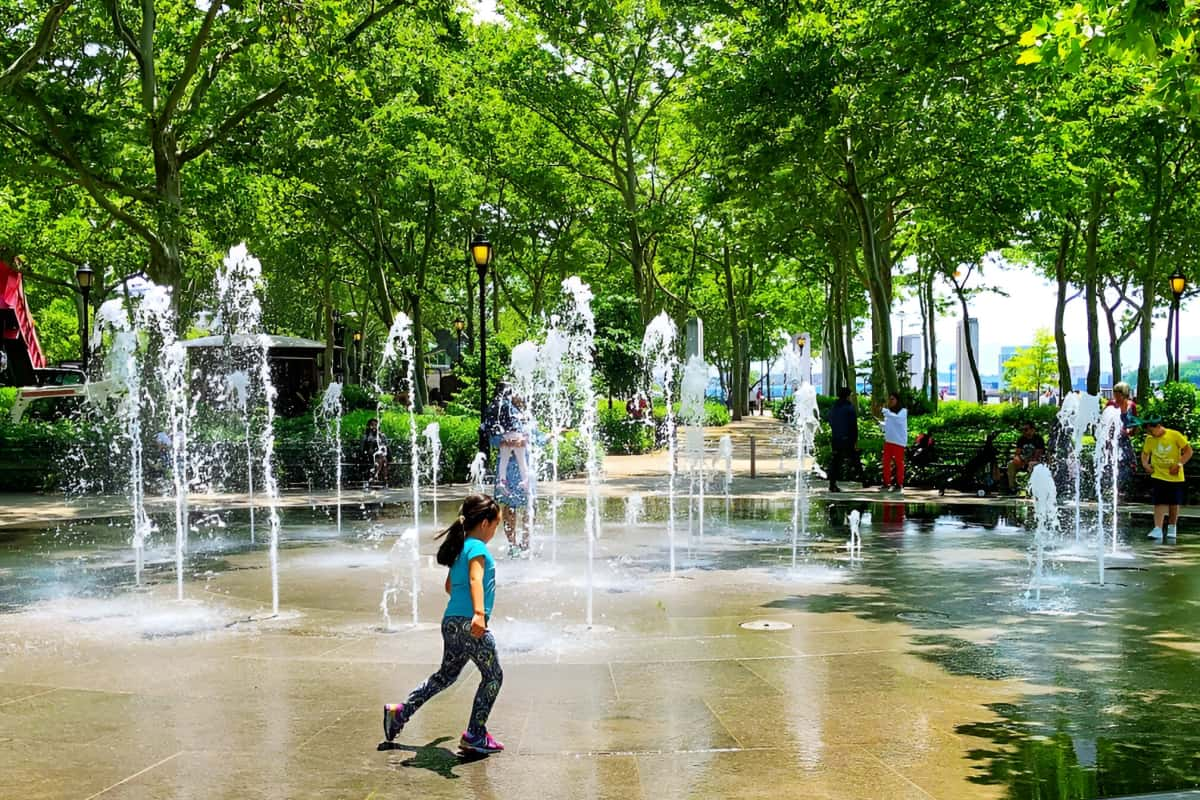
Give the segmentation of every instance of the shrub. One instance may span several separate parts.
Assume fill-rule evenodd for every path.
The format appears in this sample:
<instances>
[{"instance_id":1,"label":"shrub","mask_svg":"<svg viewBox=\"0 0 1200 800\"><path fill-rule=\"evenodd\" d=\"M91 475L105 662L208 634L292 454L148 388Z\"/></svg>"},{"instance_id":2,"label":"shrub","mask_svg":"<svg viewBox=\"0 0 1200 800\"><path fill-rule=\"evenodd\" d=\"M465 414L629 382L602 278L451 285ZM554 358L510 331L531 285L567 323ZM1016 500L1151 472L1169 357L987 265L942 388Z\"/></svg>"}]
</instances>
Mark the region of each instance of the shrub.
<instances>
[{"instance_id":1,"label":"shrub","mask_svg":"<svg viewBox=\"0 0 1200 800\"><path fill-rule=\"evenodd\" d=\"M1139 409L1139 415L1144 416L1156 415L1161 417L1164 425L1180 432L1196 447L1195 441L1200 435L1200 409L1197 408L1198 400L1196 388L1188 382L1166 383L1162 388L1162 398L1150 401L1145 409Z\"/></svg>"},{"instance_id":2,"label":"shrub","mask_svg":"<svg viewBox=\"0 0 1200 800\"><path fill-rule=\"evenodd\" d=\"M343 407L345 411L370 410L377 408L377 397L363 386L356 384L347 384L343 386L342 395Z\"/></svg>"},{"instance_id":3,"label":"shrub","mask_svg":"<svg viewBox=\"0 0 1200 800\"><path fill-rule=\"evenodd\" d=\"M705 416L704 423L705 427L719 427L729 424L731 417L729 410L723 403L713 400L705 400L704 411ZM666 416L666 404L660 401L653 404L653 413L656 420L661 422ZM677 420L680 406L676 399L672 404Z\"/></svg>"},{"instance_id":4,"label":"shrub","mask_svg":"<svg viewBox=\"0 0 1200 800\"><path fill-rule=\"evenodd\" d=\"M606 405L600 408L598 416L598 424L600 436L606 447L606 451L611 454L642 454L652 451L655 445L654 426L643 421L630 418L623 407L616 407L609 409Z\"/></svg>"}]
</instances>

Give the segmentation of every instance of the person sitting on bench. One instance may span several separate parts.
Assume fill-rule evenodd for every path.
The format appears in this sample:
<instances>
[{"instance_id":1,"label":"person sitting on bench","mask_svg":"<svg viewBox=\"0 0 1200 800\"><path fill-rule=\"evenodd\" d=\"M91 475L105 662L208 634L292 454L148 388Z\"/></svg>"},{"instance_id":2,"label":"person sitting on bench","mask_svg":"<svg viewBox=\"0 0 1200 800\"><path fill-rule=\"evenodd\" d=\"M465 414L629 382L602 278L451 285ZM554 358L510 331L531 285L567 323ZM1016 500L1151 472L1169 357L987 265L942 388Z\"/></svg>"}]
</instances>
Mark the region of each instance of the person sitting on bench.
<instances>
[{"instance_id":1,"label":"person sitting on bench","mask_svg":"<svg viewBox=\"0 0 1200 800\"><path fill-rule=\"evenodd\" d=\"M1021 436L1015 441L1013 455L1007 467L1008 492L1015 494L1017 490L1016 479L1019 471L1031 471L1034 466L1045 459L1045 439L1037 432L1033 422L1025 422L1022 426Z\"/></svg>"}]
</instances>

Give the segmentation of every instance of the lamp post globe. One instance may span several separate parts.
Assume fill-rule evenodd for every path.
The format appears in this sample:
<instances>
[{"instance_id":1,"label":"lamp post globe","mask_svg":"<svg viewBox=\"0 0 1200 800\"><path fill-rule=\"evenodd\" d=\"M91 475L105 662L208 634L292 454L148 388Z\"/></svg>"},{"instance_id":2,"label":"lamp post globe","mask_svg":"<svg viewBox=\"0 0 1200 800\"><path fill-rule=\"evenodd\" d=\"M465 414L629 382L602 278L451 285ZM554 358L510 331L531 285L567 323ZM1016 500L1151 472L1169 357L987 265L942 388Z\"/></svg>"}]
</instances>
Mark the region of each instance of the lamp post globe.
<instances>
[{"instance_id":1,"label":"lamp post globe","mask_svg":"<svg viewBox=\"0 0 1200 800\"><path fill-rule=\"evenodd\" d=\"M1170 286L1173 296L1177 299L1183 294L1186 289L1187 283L1187 277L1177 270L1169 277Z\"/></svg>"},{"instance_id":2,"label":"lamp post globe","mask_svg":"<svg viewBox=\"0 0 1200 800\"><path fill-rule=\"evenodd\" d=\"M488 448L486 434L483 429L482 423L486 414L487 400L486 339L486 280L488 268L494 255L492 245L485 235L477 233L472 236L469 247L469 252L478 274L479 300L479 346L480 361L479 384L480 422L479 451L487 453Z\"/></svg>"},{"instance_id":3,"label":"lamp post globe","mask_svg":"<svg viewBox=\"0 0 1200 800\"><path fill-rule=\"evenodd\" d=\"M94 271L85 263L77 269L75 274L77 285L83 297L82 307L83 313L81 335L81 356L82 369L86 375L88 367L89 346L88 341L89 335L88 331L89 297L94 281Z\"/></svg>"}]
</instances>

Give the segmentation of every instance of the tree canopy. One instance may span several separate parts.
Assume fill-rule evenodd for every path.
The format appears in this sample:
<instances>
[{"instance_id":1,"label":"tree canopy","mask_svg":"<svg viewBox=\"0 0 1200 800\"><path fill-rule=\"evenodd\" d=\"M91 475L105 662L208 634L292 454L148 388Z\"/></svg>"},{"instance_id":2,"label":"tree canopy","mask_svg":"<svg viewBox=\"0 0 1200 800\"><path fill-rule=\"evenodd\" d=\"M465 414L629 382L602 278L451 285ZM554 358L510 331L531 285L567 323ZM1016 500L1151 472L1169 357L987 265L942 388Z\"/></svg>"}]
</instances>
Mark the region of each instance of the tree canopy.
<instances>
[{"instance_id":1,"label":"tree canopy","mask_svg":"<svg viewBox=\"0 0 1200 800\"><path fill-rule=\"evenodd\" d=\"M447 0L309 0L228 5L182 2L0 0L0 251L22 257L32 303L48 337L62 338L77 265L98 269L97 304L137 273L170 287L185 318L210 304L214 269L227 248L243 240L262 261L270 290L264 306L271 329L327 341L359 331L368 363L398 310L415 321L419 361L442 358L457 318L473 343L482 325L508 345L541 328L560 302L562 279L579 273L602 301L598 307L600 381L617 394L633 391L640 329L658 313L705 319L707 351L740 413L750 393L751 363L777 349L783 332L811 331L830 386L855 383L855 363L869 357L872 385L897 390L892 307L914 295L922 308L925 362L912 365L932 402L938 395L935 316L947 308L966 315L977 292L1002 289L1002 273L985 267L997 252L1041 271L1059 286L1059 314L1050 334L1059 355L1048 381L1067 388L1066 338L1081 337L1089 344L1088 389L1096 389L1104 358L1120 376L1120 342L1139 342L1139 393L1151 384L1149 327L1169 297L1165 277L1178 268L1195 275L1199 213L1194 19L1175 6L1089 2L1055 11L1026 0L815 0L803 3L683 0L513 0L498 21L484 22ZM465 244L475 231L486 231L497 249L483 320ZM1087 306L1087 330L1064 331L1061 310L1072 301ZM855 338L870 327L869 353L855 353ZM1102 354L1101 329L1116 346Z\"/></svg>"}]
</instances>

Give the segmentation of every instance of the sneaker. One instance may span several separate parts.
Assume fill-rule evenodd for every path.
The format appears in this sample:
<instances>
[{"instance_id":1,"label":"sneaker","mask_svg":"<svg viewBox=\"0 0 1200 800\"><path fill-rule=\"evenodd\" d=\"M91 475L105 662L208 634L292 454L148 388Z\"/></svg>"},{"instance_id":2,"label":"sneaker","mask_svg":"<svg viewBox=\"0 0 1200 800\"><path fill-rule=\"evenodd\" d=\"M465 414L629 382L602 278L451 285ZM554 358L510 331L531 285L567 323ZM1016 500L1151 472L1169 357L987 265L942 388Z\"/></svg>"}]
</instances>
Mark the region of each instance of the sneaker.
<instances>
[{"instance_id":1,"label":"sneaker","mask_svg":"<svg viewBox=\"0 0 1200 800\"><path fill-rule=\"evenodd\" d=\"M400 717L404 707L404 704L385 704L384 709L384 713L383 724L385 739L389 743L393 741L403 728L404 724Z\"/></svg>"},{"instance_id":2,"label":"sneaker","mask_svg":"<svg viewBox=\"0 0 1200 800\"><path fill-rule=\"evenodd\" d=\"M462 749L479 753L488 754L499 752L504 750L504 746L488 733L478 736L473 736L465 730L460 741L460 745Z\"/></svg>"},{"instance_id":3,"label":"sneaker","mask_svg":"<svg viewBox=\"0 0 1200 800\"><path fill-rule=\"evenodd\" d=\"M1163 537L1163 532L1161 528L1155 526L1146 537L1153 540L1161 540Z\"/></svg>"},{"instance_id":4,"label":"sneaker","mask_svg":"<svg viewBox=\"0 0 1200 800\"><path fill-rule=\"evenodd\" d=\"M1166 529L1166 538L1169 540L1177 540L1177 525L1168 525Z\"/></svg>"}]
</instances>

